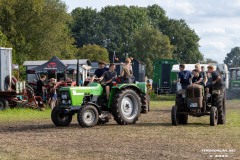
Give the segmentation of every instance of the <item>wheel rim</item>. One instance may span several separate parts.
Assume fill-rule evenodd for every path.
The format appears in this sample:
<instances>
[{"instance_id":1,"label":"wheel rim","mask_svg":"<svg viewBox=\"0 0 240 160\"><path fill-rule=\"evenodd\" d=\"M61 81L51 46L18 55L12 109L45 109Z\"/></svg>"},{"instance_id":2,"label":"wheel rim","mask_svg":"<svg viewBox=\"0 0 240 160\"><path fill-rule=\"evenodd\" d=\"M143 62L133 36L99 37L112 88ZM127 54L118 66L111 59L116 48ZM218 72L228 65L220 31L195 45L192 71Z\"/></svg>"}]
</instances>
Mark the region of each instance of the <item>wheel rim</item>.
<instances>
[{"instance_id":1,"label":"wheel rim","mask_svg":"<svg viewBox=\"0 0 240 160\"><path fill-rule=\"evenodd\" d=\"M85 111L83 115L83 119L85 123L90 124L94 122L96 118L96 117L95 113L91 110L86 110L88 111Z\"/></svg>"},{"instance_id":2,"label":"wheel rim","mask_svg":"<svg viewBox=\"0 0 240 160\"><path fill-rule=\"evenodd\" d=\"M0 110L3 110L4 108L4 106L3 102L0 101Z\"/></svg>"},{"instance_id":3,"label":"wheel rim","mask_svg":"<svg viewBox=\"0 0 240 160\"><path fill-rule=\"evenodd\" d=\"M138 106L136 98L130 95L127 95L123 97L121 104L121 111L123 116L127 119L133 119L137 114L138 111L137 104Z\"/></svg>"}]
</instances>

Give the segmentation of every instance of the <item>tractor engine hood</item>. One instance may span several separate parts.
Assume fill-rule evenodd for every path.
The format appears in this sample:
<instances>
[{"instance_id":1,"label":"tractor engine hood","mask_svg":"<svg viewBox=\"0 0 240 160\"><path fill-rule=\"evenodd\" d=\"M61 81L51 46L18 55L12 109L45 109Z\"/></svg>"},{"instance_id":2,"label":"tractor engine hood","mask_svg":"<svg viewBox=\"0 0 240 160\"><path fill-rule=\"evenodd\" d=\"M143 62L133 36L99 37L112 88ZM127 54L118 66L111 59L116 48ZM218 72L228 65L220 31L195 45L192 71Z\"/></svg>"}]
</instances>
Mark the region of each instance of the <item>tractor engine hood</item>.
<instances>
[{"instance_id":1,"label":"tractor engine hood","mask_svg":"<svg viewBox=\"0 0 240 160\"><path fill-rule=\"evenodd\" d=\"M60 89L60 93L62 91L67 91L72 92L70 93L74 96L81 95L101 95L103 90L102 86L98 83L93 83L89 84L89 86L85 86L73 87L63 87Z\"/></svg>"},{"instance_id":2,"label":"tractor engine hood","mask_svg":"<svg viewBox=\"0 0 240 160\"><path fill-rule=\"evenodd\" d=\"M78 107L82 105L84 97L89 95L98 96L102 95L103 90L102 86L98 83L92 83L88 85L90 86L69 87L64 87L60 88L60 97L62 93L66 94L66 91L69 97L71 104L72 107Z\"/></svg>"}]
</instances>

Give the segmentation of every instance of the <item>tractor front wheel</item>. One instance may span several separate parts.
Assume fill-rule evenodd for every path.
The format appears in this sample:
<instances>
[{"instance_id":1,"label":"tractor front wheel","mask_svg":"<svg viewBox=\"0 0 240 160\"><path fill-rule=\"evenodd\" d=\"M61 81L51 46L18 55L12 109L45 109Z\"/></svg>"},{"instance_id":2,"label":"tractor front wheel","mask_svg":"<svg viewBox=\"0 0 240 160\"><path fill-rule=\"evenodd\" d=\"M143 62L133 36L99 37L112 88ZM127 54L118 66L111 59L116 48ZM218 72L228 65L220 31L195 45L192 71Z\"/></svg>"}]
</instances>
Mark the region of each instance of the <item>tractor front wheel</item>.
<instances>
[{"instance_id":1,"label":"tractor front wheel","mask_svg":"<svg viewBox=\"0 0 240 160\"><path fill-rule=\"evenodd\" d=\"M114 119L119 125L127 125L136 123L137 119L138 121L138 116L140 115L141 107L141 101L139 96L134 90L130 89L125 89L121 90L115 95L113 103L112 112Z\"/></svg>"},{"instance_id":2,"label":"tractor front wheel","mask_svg":"<svg viewBox=\"0 0 240 160\"><path fill-rule=\"evenodd\" d=\"M57 107L53 108L53 109L51 113L51 118L53 123L57 126L67 126L71 123L72 119L72 114L66 110L65 109L61 109Z\"/></svg>"},{"instance_id":3,"label":"tractor front wheel","mask_svg":"<svg viewBox=\"0 0 240 160\"><path fill-rule=\"evenodd\" d=\"M98 123L99 117L98 111L95 106L91 105L85 105L83 106L82 106L78 112L77 118L79 123L82 127L92 127L96 125Z\"/></svg>"},{"instance_id":4,"label":"tractor front wheel","mask_svg":"<svg viewBox=\"0 0 240 160\"><path fill-rule=\"evenodd\" d=\"M177 109L178 111L177 106L173 106L171 111L171 115L172 125L173 125L177 126L179 123L179 118L177 114Z\"/></svg>"}]
</instances>

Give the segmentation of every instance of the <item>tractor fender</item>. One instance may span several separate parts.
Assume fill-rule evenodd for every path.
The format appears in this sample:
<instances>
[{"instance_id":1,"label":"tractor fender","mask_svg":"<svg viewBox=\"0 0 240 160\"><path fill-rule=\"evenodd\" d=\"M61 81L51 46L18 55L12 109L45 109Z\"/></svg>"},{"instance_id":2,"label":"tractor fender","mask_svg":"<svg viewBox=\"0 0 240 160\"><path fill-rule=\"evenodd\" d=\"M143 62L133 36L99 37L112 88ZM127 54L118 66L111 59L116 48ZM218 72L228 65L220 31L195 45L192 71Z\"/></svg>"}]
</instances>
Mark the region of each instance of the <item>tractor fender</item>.
<instances>
[{"instance_id":1,"label":"tractor fender","mask_svg":"<svg viewBox=\"0 0 240 160\"><path fill-rule=\"evenodd\" d=\"M92 105L97 109L99 114L101 114L100 106L99 106L95 103L91 102L87 102L86 105L90 104L91 105Z\"/></svg>"},{"instance_id":2,"label":"tractor fender","mask_svg":"<svg viewBox=\"0 0 240 160\"><path fill-rule=\"evenodd\" d=\"M126 84L119 87L115 87L120 90L122 89L129 88L135 89L133 90L137 91L138 94L142 94L143 93L142 90L135 85L130 84Z\"/></svg>"}]
</instances>

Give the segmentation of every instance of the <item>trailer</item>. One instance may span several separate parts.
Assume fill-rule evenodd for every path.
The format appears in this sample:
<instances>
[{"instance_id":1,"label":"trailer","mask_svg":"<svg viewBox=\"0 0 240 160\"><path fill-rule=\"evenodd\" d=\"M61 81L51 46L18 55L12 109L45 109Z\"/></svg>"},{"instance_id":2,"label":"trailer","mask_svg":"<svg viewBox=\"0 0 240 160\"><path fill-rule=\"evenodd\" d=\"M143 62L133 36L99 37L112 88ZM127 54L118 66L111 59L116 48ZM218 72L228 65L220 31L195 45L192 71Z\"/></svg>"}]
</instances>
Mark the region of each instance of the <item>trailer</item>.
<instances>
[{"instance_id":1,"label":"trailer","mask_svg":"<svg viewBox=\"0 0 240 160\"><path fill-rule=\"evenodd\" d=\"M175 64L177 64L177 61L170 59L157 59L159 60L155 60L153 64L153 86L154 92L158 94L167 93L172 93L176 92L176 83L173 82L177 80L177 78L176 74L171 72L172 66Z\"/></svg>"},{"instance_id":2,"label":"trailer","mask_svg":"<svg viewBox=\"0 0 240 160\"><path fill-rule=\"evenodd\" d=\"M12 62L12 48L6 48L0 47L0 110L2 110L6 109L10 107L14 107L19 106L24 107L43 108L44 106L43 102L41 97L35 96L34 97L34 92L32 88L26 85L25 81L19 81L13 76L12 75L12 67L13 69Z\"/></svg>"},{"instance_id":3,"label":"trailer","mask_svg":"<svg viewBox=\"0 0 240 160\"><path fill-rule=\"evenodd\" d=\"M227 98L230 99L239 99L240 95L240 67L231 67L233 68L229 68L229 78L230 76L229 89L227 91Z\"/></svg>"}]
</instances>

